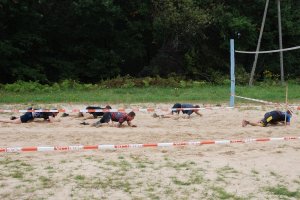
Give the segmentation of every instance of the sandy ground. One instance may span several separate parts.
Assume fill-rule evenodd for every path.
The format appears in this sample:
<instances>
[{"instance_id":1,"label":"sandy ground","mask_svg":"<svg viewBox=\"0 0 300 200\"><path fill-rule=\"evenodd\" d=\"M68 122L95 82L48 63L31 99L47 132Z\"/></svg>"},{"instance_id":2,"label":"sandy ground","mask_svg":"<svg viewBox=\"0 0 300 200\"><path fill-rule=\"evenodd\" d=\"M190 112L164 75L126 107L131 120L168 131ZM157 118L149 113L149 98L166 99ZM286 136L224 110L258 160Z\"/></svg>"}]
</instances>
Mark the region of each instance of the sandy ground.
<instances>
[{"instance_id":1,"label":"sandy ground","mask_svg":"<svg viewBox=\"0 0 300 200\"><path fill-rule=\"evenodd\" d=\"M67 152L58 151L48 152L0 153L0 199L300 199L300 160L299 156L300 144L299 140L283 141L222 145L218 144L197 146L104 150L91 150ZM295 114L290 127L241 127L241 119L259 120L269 108L249 108L238 109L202 110L203 118L193 114L191 119L160 119L151 117L152 113L138 112L133 122L138 128L124 127L125 128L105 127L98 128L81 125L82 119L69 117L61 118L60 122L52 123L34 122L20 125L0 123L0 147L51 146L114 144L145 143L172 142L272 137L299 136L300 121L298 110ZM173 106L162 104L150 105L142 104L126 106L131 107L139 106L144 108L150 106L165 108ZM85 105L65 105L62 107L70 109L77 108L84 109ZM0 113L0 118L9 118L12 113ZM1 105L6 108L21 108L20 105ZM91 123L97 120L91 119L85 121ZM113 105L114 109L121 105Z\"/></svg>"}]
</instances>

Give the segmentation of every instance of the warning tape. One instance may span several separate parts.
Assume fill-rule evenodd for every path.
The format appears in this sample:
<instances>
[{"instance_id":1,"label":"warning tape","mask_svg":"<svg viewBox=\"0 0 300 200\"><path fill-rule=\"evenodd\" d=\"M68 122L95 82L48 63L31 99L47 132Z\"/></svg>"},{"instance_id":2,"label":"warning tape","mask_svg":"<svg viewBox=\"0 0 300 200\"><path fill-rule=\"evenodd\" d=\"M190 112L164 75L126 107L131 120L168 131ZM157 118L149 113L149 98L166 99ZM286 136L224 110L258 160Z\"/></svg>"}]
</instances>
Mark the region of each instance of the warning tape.
<instances>
[{"instance_id":1,"label":"warning tape","mask_svg":"<svg viewBox=\"0 0 300 200\"><path fill-rule=\"evenodd\" d=\"M263 100L251 98L239 96L237 95L232 95L238 98L249 100L262 103L269 104L274 104L281 105L278 103L276 103Z\"/></svg>"},{"instance_id":2,"label":"warning tape","mask_svg":"<svg viewBox=\"0 0 300 200\"><path fill-rule=\"evenodd\" d=\"M110 109L57 109L53 109L49 110L49 109L29 110L6 109L0 109L0 113L16 113L35 112L53 112L72 113L76 113L80 112L84 113L103 112L132 112L130 111L137 112L157 112L162 111L166 112L187 110L215 110L226 109L243 108L247 108L251 107L256 108L260 108L263 106L254 106L249 105L245 106L225 107L220 106L212 107L189 108L175 108L173 109L169 108L165 109L161 108L130 108L124 109L126 108ZM253 99L245 97L235 96L237 97L250 100L256 100L254 101L265 103L272 104L272 102L269 102L261 100ZM289 105L289 107L292 107L297 109L300 110L300 106L296 105ZM273 103L274 104L276 105L276 103Z\"/></svg>"},{"instance_id":3,"label":"warning tape","mask_svg":"<svg viewBox=\"0 0 300 200\"><path fill-rule=\"evenodd\" d=\"M258 99L251 98L239 96L237 95L232 95L238 98L249 100L262 103L273 105L280 107L286 107L286 105L284 104L272 102ZM289 108L294 108L298 110L300 110L300 106L296 105L288 105Z\"/></svg>"},{"instance_id":4,"label":"warning tape","mask_svg":"<svg viewBox=\"0 0 300 200\"><path fill-rule=\"evenodd\" d=\"M141 112L148 112L167 111L173 111L192 110L203 110L208 109L212 110L221 109L232 109L235 107L203 107L201 108L175 108L171 109L167 108L168 109L158 108L132 108L124 109L126 108L110 109L68 109L61 109L51 110L47 109L31 110L16 110L0 109L0 112L13 112L17 113L28 112L57 112L76 113L80 112L84 113L103 112L128 112L132 111L136 112L140 111Z\"/></svg>"},{"instance_id":5,"label":"warning tape","mask_svg":"<svg viewBox=\"0 0 300 200\"><path fill-rule=\"evenodd\" d=\"M158 143L136 144L125 144L115 145L111 144L93 145L88 145L86 146L82 145L64 146L42 147L16 147L0 148L0 153L26 152L37 152L60 151L69 151L92 150L96 150L119 149L137 148L154 147L165 147L188 146L192 146L212 144L223 144L244 143L263 142L276 141L280 141L285 140L283 141L292 140L296 140L300 139L300 137L281 137L277 138L256 138L252 139L252 138L237 140L206 140L200 141L180 142Z\"/></svg>"}]
</instances>

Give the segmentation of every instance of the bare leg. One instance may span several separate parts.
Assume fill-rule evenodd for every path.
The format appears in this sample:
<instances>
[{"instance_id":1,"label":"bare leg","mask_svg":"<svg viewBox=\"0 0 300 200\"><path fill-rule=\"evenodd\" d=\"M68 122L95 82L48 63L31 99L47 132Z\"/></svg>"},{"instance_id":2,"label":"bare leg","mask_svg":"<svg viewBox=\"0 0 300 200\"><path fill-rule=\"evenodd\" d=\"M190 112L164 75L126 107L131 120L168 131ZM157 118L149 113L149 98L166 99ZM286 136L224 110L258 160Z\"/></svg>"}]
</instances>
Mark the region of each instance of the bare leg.
<instances>
[{"instance_id":1,"label":"bare leg","mask_svg":"<svg viewBox=\"0 0 300 200\"><path fill-rule=\"evenodd\" d=\"M255 126L261 126L263 125L259 122L252 122L245 120L242 121L242 126L244 127L248 125Z\"/></svg>"},{"instance_id":2,"label":"bare leg","mask_svg":"<svg viewBox=\"0 0 300 200\"><path fill-rule=\"evenodd\" d=\"M22 123L20 118L19 118L12 120L0 119L0 122L9 123L18 124Z\"/></svg>"}]
</instances>

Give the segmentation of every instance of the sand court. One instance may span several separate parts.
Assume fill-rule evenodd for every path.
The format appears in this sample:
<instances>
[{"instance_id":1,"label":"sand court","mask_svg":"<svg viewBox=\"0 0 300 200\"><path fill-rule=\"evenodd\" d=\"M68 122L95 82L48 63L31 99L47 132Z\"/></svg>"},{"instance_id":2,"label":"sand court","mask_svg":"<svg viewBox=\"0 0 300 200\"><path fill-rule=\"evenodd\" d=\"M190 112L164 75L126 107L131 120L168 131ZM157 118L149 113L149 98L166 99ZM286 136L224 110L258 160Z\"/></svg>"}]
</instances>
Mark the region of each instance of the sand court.
<instances>
[{"instance_id":1,"label":"sand court","mask_svg":"<svg viewBox=\"0 0 300 200\"><path fill-rule=\"evenodd\" d=\"M232 198L271 199L281 199L280 195L276 194L276 189L283 188L290 192L291 196L284 196L290 199L297 199L300 194L300 177L299 140L279 141L236 144L218 144L195 146L146 148L107 150L93 150L42 152L0 153L0 160L1 169L0 174L0 199L29 199L33 197L51 199L146 199L177 199L222 198L225 194ZM80 124L83 118L61 117L59 122L52 123L36 122L16 125L0 123L0 147L57 146L113 144L117 145L128 144L181 142L207 140L218 140L256 138L299 137L300 124L297 111L292 119L291 126L245 127L240 126L243 119L259 120L269 108L255 109L249 107L240 109L201 110L203 118L193 114L191 119L168 119L152 118L152 113L142 112L137 112L136 117L133 121L138 127L134 128L125 126L121 128L106 126L97 128ZM85 105L64 105L67 109L77 108L84 108ZM172 104L158 104L152 106L167 108ZM9 118L10 113L0 113L0 118ZM93 123L97 119L86 119L86 123ZM146 103L131 106L147 107ZM113 109L121 105L112 105Z\"/></svg>"}]
</instances>

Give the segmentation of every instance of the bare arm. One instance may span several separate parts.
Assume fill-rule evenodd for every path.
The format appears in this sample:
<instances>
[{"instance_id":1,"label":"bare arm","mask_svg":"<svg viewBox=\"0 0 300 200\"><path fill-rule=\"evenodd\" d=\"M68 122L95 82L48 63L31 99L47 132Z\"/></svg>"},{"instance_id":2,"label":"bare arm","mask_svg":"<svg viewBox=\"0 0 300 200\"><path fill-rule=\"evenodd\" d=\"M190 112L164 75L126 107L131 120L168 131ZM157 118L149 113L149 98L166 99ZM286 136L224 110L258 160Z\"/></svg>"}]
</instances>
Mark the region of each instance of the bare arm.
<instances>
[{"instance_id":1,"label":"bare arm","mask_svg":"<svg viewBox=\"0 0 300 200\"><path fill-rule=\"evenodd\" d=\"M128 126L133 127L137 127L137 126L132 124L131 121L127 121Z\"/></svg>"},{"instance_id":2,"label":"bare arm","mask_svg":"<svg viewBox=\"0 0 300 200\"><path fill-rule=\"evenodd\" d=\"M202 116L203 116L198 110L194 112L201 117Z\"/></svg>"},{"instance_id":3,"label":"bare arm","mask_svg":"<svg viewBox=\"0 0 300 200\"><path fill-rule=\"evenodd\" d=\"M55 118L51 116L49 116L49 122L52 123L56 121L57 121L59 120L55 120Z\"/></svg>"}]
</instances>

